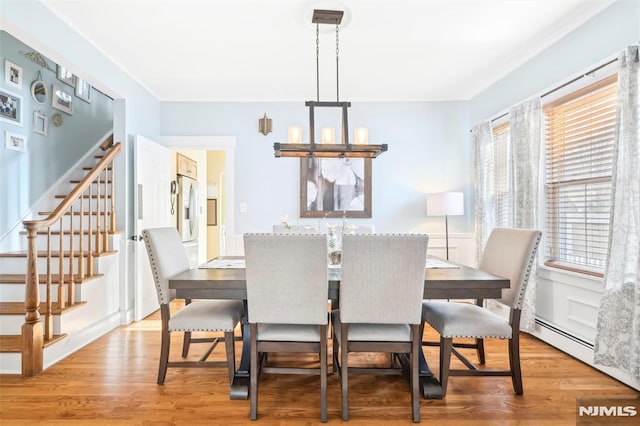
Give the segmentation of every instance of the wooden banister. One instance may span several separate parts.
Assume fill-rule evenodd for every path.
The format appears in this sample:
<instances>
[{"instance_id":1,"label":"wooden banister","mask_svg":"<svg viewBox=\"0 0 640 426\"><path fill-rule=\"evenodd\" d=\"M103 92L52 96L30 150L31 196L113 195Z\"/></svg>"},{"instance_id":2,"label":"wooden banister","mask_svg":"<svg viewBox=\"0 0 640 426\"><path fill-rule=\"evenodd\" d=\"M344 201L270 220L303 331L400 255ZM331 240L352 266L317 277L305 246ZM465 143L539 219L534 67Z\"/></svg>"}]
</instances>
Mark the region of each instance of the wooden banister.
<instances>
[{"instance_id":1,"label":"wooden banister","mask_svg":"<svg viewBox=\"0 0 640 426\"><path fill-rule=\"evenodd\" d=\"M43 342L53 336L52 312L54 308L51 288L52 282L51 259L53 255L51 248L51 227L57 225L59 242L58 246L59 258L57 276L58 289L57 294L57 309L62 310L67 304L72 306L75 302L74 283L84 278L86 274L93 275L93 251L108 250L108 231L115 231L114 177L114 159L121 149L121 143L114 144L112 133L100 143L100 148L105 151L104 155L47 217L39 220L28 220L23 222L27 235L27 268L25 298L25 322L22 328L22 374L26 377L37 375L43 370ZM44 327L40 320L40 302L37 239L38 232L46 229L46 251L41 256L46 258L46 309ZM84 234L85 209L83 203L84 194L88 191L89 195L88 200L88 234ZM95 183L97 187L96 208L92 209L92 191L91 186ZM80 231L76 232L73 227L74 216L78 212ZM102 198L100 193L101 177L104 173L104 194ZM64 216L69 216L69 230L64 229ZM108 171L110 171L111 193L107 193ZM111 215L111 228L107 229L107 215ZM84 236L87 235L88 249L84 251ZM67 261L68 276L65 280L65 257ZM79 240L78 249L73 245L76 235ZM92 245L92 230L96 235L96 242ZM101 214L103 216L104 230L100 229ZM79 199L80 206L77 210L73 206ZM91 225L95 219L95 230ZM103 238L102 247L98 241ZM109 196L112 202L106 202Z\"/></svg>"}]
</instances>

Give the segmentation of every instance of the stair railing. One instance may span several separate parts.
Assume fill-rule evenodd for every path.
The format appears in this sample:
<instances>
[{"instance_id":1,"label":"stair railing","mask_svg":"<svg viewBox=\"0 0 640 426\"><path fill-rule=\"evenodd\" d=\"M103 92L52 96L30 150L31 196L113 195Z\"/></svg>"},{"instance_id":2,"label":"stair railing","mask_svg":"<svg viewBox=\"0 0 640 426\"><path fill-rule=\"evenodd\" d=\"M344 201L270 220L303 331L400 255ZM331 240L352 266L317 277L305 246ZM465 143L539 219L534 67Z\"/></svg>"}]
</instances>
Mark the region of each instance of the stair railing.
<instances>
[{"instance_id":1,"label":"stair railing","mask_svg":"<svg viewBox=\"0 0 640 426\"><path fill-rule=\"evenodd\" d=\"M75 304L75 283L94 273L94 258L109 250L109 233L115 231L116 215L115 208L114 159L121 149L121 143L113 144L113 135L108 135L99 147L105 152L96 164L45 219L23 221L26 230L28 251L25 299L25 322L22 327L22 375L26 377L34 376L43 371L43 343L53 337L53 312L60 312L67 306ZM39 288L41 278L46 282L46 299L44 303L44 326L40 319L40 310L41 306ZM52 233L58 235L58 266L56 275L52 271L52 260L55 256L51 240ZM46 250L38 252L37 237L46 238ZM57 302L52 302L52 284L58 281ZM45 274L40 275L38 258L43 258ZM79 230L74 229L74 217L79 217ZM78 247L74 247L74 239L78 240ZM85 200L87 200L87 214L85 215ZM96 196L92 187L96 185ZM87 229L85 234L85 216ZM69 226L65 230L65 221ZM68 272L65 276L65 265Z\"/></svg>"}]
</instances>

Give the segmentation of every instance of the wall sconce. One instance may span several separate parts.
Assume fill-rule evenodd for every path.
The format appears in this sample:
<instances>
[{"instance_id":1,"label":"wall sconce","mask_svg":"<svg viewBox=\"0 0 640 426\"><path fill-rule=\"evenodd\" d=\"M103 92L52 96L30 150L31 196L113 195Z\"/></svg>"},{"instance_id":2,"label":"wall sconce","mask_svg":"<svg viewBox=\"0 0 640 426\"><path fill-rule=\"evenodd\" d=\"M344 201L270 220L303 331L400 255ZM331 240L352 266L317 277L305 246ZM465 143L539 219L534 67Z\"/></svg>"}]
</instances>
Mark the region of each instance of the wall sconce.
<instances>
[{"instance_id":1,"label":"wall sconce","mask_svg":"<svg viewBox=\"0 0 640 426\"><path fill-rule=\"evenodd\" d=\"M266 136L268 133L272 132L272 119L268 118L266 114L266 112L263 117L259 119L259 132Z\"/></svg>"}]
</instances>

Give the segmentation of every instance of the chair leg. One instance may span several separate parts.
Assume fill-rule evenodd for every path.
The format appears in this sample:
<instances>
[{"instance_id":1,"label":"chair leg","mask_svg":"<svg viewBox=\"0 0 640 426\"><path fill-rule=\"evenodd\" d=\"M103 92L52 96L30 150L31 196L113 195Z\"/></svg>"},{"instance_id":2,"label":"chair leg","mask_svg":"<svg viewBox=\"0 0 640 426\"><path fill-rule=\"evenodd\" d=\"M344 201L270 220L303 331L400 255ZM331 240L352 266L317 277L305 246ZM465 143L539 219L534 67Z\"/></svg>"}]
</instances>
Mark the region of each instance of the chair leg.
<instances>
[{"instance_id":1,"label":"chair leg","mask_svg":"<svg viewBox=\"0 0 640 426\"><path fill-rule=\"evenodd\" d=\"M518 331L514 330L514 336L510 339L508 344L509 350L510 367L514 391L517 395L523 395L523 385L522 380L520 360L519 349L519 336L517 335Z\"/></svg>"},{"instance_id":2,"label":"chair leg","mask_svg":"<svg viewBox=\"0 0 640 426\"><path fill-rule=\"evenodd\" d=\"M250 375L250 420L257 420L257 395L258 363L257 333L257 324L251 322L250 327L251 338Z\"/></svg>"},{"instance_id":3,"label":"chair leg","mask_svg":"<svg viewBox=\"0 0 640 426\"><path fill-rule=\"evenodd\" d=\"M332 343L333 341L332 349L333 353L332 362L332 371L334 374L339 371L339 343L334 329L332 332Z\"/></svg>"},{"instance_id":4,"label":"chair leg","mask_svg":"<svg viewBox=\"0 0 640 426\"><path fill-rule=\"evenodd\" d=\"M449 372L450 362L452 353L453 339L451 338L445 338L441 337L440 342L440 381L442 392L443 397L446 396Z\"/></svg>"},{"instance_id":5,"label":"chair leg","mask_svg":"<svg viewBox=\"0 0 640 426\"><path fill-rule=\"evenodd\" d=\"M327 421L327 371L328 367L327 358L327 326L323 324L320 328L321 335L320 348L320 357L321 401L321 422L326 423Z\"/></svg>"},{"instance_id":6,"label":"chair leg","mask_svg":"<svg viewBox=\"0 0 640 426\"><path fill-rule=\"evenodd\" d=\"M224 332L225 345L227 362L228 372L230 384L234 383L233 382L235 371L235 340L234 331Z\"/></svg>"},{"instance_id":7,"label":"chair leg","mask_svg":"<svg viewBox=\"0 0 640 426\"><path fill-rule=\"evenodd\" d=\"M349 419L348 408L348 342L347 337L348 331L348 326L344 322L341 326L341 341L340 345L341 357L340 369L341 375L342 407L342 418L345 422Z\"/></svg>"},{"instance_id":8,"label":"chair leg","mask_svg":"<svg viewBox=\"0 0 640 426\"><path fill-rule=\"evenodd\" d=\"M476 348L478 360L479 365L484 365L486 360L485 361L484 340L485 339L479 338L477 339L476 340Z\"/></svg>"},{"instance_id":9,"label":"chair leg","mask_svg":"<svg viewBox=\"0 0 640 426\"><path fill-rule=\"evenodd\" d=\"M186 358L188 354L191 341L191 332L184 332L182 355L183 358Z\"/></svg>"},{"instance_id":10,"label":"chair leg","mask_svg":"<svg viewBox=\"0 0 640 426\"><path fill-rule=\"evenodd\" d=\"M170 333L164 326L162 331L161 346L161 351L160 355L158 377L157 384L161 385L164 383L166 375L168 365L168 361L170 344Z\"/></svg>"},{"instance_id":11,"label":"chair leg","mask_svg":"<svg viewBox=\"0 0 640 426\"><path fill-rule=\"evenodd\" d=\"M418 361L419 355L418 351L420 350L422 337L422 333L420 333L422 327L416 324L417 325L412 325L412 340L411 363L411 382L412 404L412 415L414 423L419 423L420 421L419 387L419 379L418 375L419 365Z\"/></svg>"}]
</instances>

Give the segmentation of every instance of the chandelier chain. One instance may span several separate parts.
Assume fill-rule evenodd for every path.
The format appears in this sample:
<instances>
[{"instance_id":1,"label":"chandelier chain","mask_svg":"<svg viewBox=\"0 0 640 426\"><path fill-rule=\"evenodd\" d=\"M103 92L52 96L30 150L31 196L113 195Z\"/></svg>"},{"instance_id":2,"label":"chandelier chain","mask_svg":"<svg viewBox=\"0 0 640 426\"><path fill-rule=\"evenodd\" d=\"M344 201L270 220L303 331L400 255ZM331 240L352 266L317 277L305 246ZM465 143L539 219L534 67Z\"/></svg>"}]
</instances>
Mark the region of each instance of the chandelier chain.
<instances>
[{"instance_id":1,"label":"chandelier chain","mask_svg":"<svg viewBox=\"0 0 640 426\"><path fill-rule=\"evenodd\" d=\"M336 101L339 102L339 26L340 25L336 24Z\"/></svg>"},{"instance_id":2,"label":"chandelier chain","mask_svg":"<svg viewBox=\"0 0 640 426\"><path fill-rule=\"evenodd\" d=\"M316 26L316 79L317 101L319 102L320 98L319 97L319 23L317 23Z\"/></svg>"}]
</instances>

